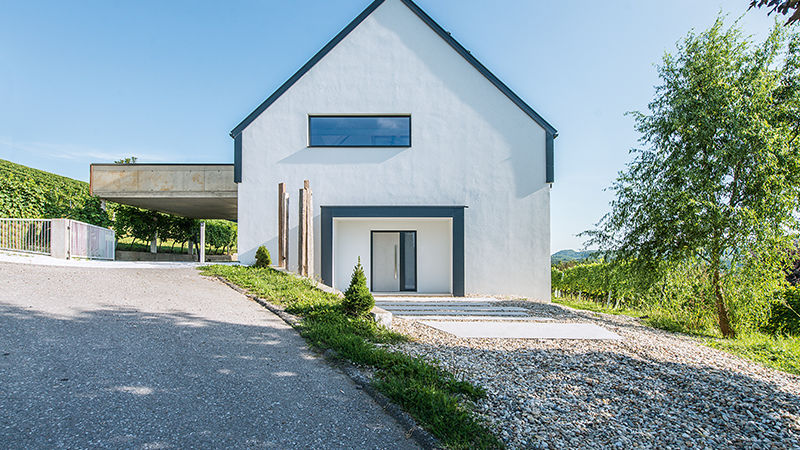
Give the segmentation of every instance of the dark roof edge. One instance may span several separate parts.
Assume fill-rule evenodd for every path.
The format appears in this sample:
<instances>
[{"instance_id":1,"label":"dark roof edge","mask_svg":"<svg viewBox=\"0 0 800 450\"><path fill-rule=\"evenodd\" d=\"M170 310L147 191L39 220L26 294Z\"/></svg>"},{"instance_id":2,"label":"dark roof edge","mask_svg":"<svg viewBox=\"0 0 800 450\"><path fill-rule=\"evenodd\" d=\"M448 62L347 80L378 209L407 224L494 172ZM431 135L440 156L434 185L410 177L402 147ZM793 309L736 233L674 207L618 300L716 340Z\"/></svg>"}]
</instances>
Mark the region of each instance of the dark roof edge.
<instances>
[{"instance_id":1,"label":"dark roof edge","mask_svg":"<svg viewBox=\"0 0 800 450\"><path fill-rule=\"evenodd\" d=\"M124 163L90 163L90 166L107 166L130 167L155 166L233 166L233 163L221 163L211 162L207 163L197 162L184 163L176 162L137 162L128 164Z\"/></svg>"},{"instance_id":2,"label":"dark roof edge","mask_svg":"<svg viewBox=\"0 0 800 450\"><path fill-rule=\"evenodd\" d=\"M425 12L411 0L401 0L404 4L473 66L477 70L538 124L544 128L548 136L556 137L558 133L556 129L499 79ZM273 103L340 42L381 4L386 0L375 0L293 75L230 132L231 137L236 137L265 110Z\"/></svg>"},{"instance_id":3,"label":"dark roof edge","mask_svg":"<svg viewBox=\"0 0 800 450\"><path fill-rule=\"evenodd\" d=\"M558 133L556 129L499 79L481 63L477 59L434 20L411 0L401 0L410 9L455 50L486 78L493 84L521 109L550 134L556 137Z\"/></svg>"},{"instance_id":4,"label":"dark roof edge","mask_svg":"<svg viewBox=\"0 0 800 450\"><path fill-rule=\"evenodd\" d=\"M307 62L293 75L230 132L231 137L236 137L265 110L273 103L306 73L319 61L325 56L354 29L379 6L386 0L375 0Z\"/></svg>"}]
</instances>

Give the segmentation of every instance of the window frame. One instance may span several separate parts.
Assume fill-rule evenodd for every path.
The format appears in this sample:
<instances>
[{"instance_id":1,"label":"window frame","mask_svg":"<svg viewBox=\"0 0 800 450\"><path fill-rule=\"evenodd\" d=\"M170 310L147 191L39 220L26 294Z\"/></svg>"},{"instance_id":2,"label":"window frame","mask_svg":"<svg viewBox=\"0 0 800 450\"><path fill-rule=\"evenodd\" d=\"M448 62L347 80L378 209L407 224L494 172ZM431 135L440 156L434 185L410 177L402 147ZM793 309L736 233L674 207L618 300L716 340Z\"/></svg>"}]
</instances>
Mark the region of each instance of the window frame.
<instances>
[{"instance_id":1,"label":"window frame","mask_svg":"<svg viewBox=\"0 0 800 450\"><path fill-rule=\"evenodd\" d=\"M412 118L410 113L405 114L399 113L392 113L390 114L308 114L307 119L307 147L310 148L410 148L412 145ZM311 122L312 118L408 118L408 145L313 145L311 141Z\"/></svg>"}]
</instances>

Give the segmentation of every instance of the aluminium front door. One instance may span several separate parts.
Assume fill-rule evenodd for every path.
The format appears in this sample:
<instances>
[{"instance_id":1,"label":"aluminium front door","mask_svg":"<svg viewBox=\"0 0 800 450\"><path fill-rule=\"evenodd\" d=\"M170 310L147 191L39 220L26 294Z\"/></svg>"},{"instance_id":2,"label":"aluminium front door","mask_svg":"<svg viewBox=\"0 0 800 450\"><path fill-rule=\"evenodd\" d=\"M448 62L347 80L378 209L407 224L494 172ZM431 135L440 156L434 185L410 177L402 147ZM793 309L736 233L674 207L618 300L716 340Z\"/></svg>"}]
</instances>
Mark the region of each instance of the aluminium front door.
<instances>
[{"instance_id":1,"label":"aluminium front door","mask_svg":"<svg viewBox=\"0 0 800 450\"><path fill-rule=\"evenodd\" d=\"M416 231L372 231L371 290L377 292L416 291Z\"/></svg>"}]
</instances>

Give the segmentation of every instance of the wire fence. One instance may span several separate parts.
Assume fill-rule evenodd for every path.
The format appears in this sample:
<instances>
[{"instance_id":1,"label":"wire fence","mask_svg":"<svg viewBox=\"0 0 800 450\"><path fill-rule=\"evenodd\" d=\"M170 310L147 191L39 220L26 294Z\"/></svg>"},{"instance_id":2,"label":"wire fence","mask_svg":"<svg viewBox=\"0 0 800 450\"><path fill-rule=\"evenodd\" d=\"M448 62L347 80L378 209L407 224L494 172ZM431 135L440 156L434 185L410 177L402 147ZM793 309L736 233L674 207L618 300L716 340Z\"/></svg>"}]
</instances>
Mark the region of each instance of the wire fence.
<instances>
[{"instance_id":1,"label":"wire fence","mask_svg":"<svg viewBox=\"0 0 800 450\"><path fill-rule=\"evenodd\" d=\"M116 236L113 230L74 220L64 219L36 219L0 218L0 250L16 252L50 255L56 256L53 247L60 248L61 257L111 260L115 259ZM54 227L58 228L60 232L53 234ZM63 254L66 249L66 255Z\"/></svg>"}]
</instances>

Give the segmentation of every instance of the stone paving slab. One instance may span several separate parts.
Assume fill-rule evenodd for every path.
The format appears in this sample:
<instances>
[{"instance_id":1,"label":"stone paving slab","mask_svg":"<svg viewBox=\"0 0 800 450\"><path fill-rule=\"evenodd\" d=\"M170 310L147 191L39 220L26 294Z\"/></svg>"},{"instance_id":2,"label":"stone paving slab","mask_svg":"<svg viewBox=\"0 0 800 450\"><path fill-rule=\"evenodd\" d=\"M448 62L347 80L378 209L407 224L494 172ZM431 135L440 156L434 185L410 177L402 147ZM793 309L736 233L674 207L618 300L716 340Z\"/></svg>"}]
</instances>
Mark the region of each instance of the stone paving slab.
<instances>
[{"instance_id":1,"label":"stone paving slab","mask_svg":"<svg viewBox=\"0 0 800 450\"><path fill-rule=\"evenodd\" d=\"M436 313L436 315L449 316L462 316L466 317L473 316L508 317L530 317L527 313L523 311L448 311L444 310L436 311L424 311L405 310L401 311L391 311L396 315L400 317L409 317L423 315L429 315L432 313Z\"/></svg>"},{"instance_id":2,"label":"stone paving slab","mask_svg":"<svg viewBox=\"0 0 800 450\"><path fill-rule=\"evenodd\" d=\"M526 312L526 308L516 307L494 307L448 306L409 306L405 307L401 306L389 306L384 304L378 305L386 310L397 311L486 311L509 312Z\"/></svg>"},{"instance_id":3,"label":"stone paving slab","mask_svg":"<svg viewBox=\"0 0 800 450\"><path fill-rule=\"evenodd\" d=\"M594 324L578 323L537 323L527 322L521 323L517 322L504 324L500 326L492 322L444 321L422 321L421 323L456 336L466 338L510 338L533 339L576 339L585 340L612 339L616 340L621 339L619 335Z\"/></svg>"},{"instance_id":4,"label":"stone paving slab","mask_svg":"<svg viewBox=\"0 0 800 450\"><path fill-rule=\"evenodd\" d=\"M503 316L492 316L488 315L480 316L461 316L429 315L419 315L417 316L396 316L398 317L418 321L432 320L445 321L455 321L459 320L464 321L485 321L487 322L522 321L543 322L551 321L555 320L551 318L532 316L511 316L507 317Z\"/></svg>"}]
</instances>

